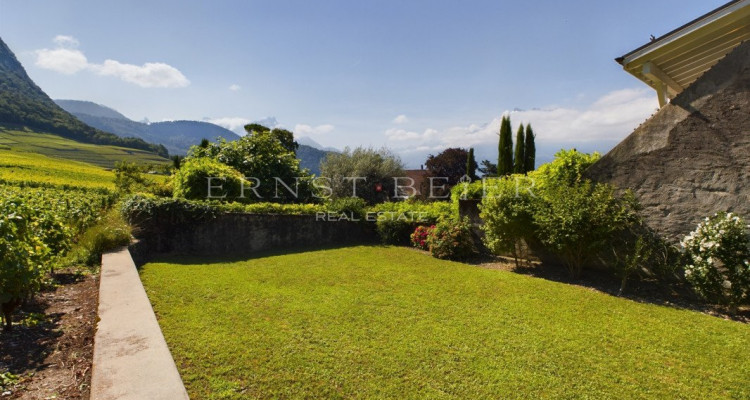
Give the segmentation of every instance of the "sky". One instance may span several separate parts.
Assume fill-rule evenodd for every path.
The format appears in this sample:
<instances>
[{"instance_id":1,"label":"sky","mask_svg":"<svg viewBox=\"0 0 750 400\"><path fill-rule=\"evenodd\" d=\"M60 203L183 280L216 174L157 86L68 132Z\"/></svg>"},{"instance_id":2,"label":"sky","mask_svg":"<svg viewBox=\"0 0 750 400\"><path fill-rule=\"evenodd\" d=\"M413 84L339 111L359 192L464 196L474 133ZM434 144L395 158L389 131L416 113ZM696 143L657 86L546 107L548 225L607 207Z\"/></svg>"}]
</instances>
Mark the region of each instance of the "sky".
<instances>
[{"instance_id":1,"label":"sky","mask_svg":"<svg viewBox=\"0 0 750 400\"><path fill-rule=\"evenodd\" d=\"M255 120L277 125L329 147L387 146L400 156L408 167L419 168L427 156L449 147L474 147L479 159L496 160L499 120L508 112L514 127L529 122L537 136L538 162L549 161L556 150L568 148L605 153L657 110L656 94L613 60L627 52L724 4L726 0L539 1L439 1L367 1L137 0L133 1L69 0L0 0L0 35L21 61L31 78L54 99L89 100L112 108L135 120L204 120L241 132L244 124Z\"/></svg>"}]
</instances>

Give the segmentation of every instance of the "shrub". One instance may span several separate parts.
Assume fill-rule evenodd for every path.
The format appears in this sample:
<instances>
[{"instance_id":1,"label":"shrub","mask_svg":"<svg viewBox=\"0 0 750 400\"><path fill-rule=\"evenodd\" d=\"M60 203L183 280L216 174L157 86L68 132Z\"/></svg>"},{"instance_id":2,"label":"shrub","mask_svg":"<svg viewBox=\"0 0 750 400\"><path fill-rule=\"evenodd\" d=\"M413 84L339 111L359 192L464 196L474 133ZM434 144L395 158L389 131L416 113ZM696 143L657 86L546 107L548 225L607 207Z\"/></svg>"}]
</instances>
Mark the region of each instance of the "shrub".
<instances>
[{"instance_id":1,"label":"shrub","mask_svg":"<svg viewBox=\"0 0 750 400\"><path fill-rule=\"evenodd\" d=\"M424 250L429 250L428 239L431 233L435 228L435 224L430 226L418 226L412 234L411 237L411 242L413 246L419 249Z\"/></svg>"},{"instance_id":2,"label":"shrub","mask_svg":"<svg viewBox=\"0 0 750 400\"><path fill-rule=\"evenodd\" d=\"M364 199L356 197L345 197L332 200L327 206L327 212L344 213L348 216L356 218L361 220L365 218L367 211L367 204Z\"/></svg>"},{"instance_id":3,"label":"shrub","mask_svg":"<svg viewBox=\"0 0 750 400\"><path fill-rule=\"evenodd\" d=\"M439 219L450 217L452 213L451 208L451 204L447 202L425 202L413 200L398 202L389 202L380 204L373 207L370 211L378 214L376 225L377 231L383 243L387 244L404 245L409 245L410 241L410 236L419 225L429 225L437 223Z\"/></svg>"},{"instance_id":4,"label":"shrub","mask_svg":"<svg viewBox=\"0 0 750 400\"><path fill-rule=\"evenodd\" d=\"M513 255L517 265L523 241L528 241L534 237L535 231L535 226L533 222L534 215L538 200L533 193L525 186L529 183L521 176L514 175L493 181L493 185L488 187L487 194L483 199L480 208L480 216L484 222L482 228L485 233L484 242L488 249L496 254L509 253Z\"/></svg>"},{"instance_id":5,"label":"shrub","mask_svg":"<svg viewBox=\"0 0 750 400\"><path fill-rule=\"evenodd\" d=\"M85 231L82 235L78 242L75 257L77 261L82 262L89 266L99 265L103 253L110 251L129 244L131 240L131 228L117 209L112 209L104 215L102 219L96 224Z\"/></svg>"},{"instance_id":6,"label":"shrub","mask_svg":"<svg viewBox=\"0 0 750 400\"><path fill-rule=\"evenodd\" d=\"M114 182L118 192L127 194L142 191L147 191L151 188L152 184L144 174L144 168L133 163L122 161L116 163L114 173L115 171L115 178Z\"/></svg>"},{"instance_id":7,"label":"shrub","mask_svg":"<svg viewBox=\"0 0 750 400\"><path fill-rule=\"evenodd\" d=\"M617 235L628 227L634 220L634 200L631 195L624 199L617 198L611 185L586 182L569 185L556 185L548 187L543 190L540 204L536 209L533 220L537 228L537 236L544 245L562 258L572 277L579 277L585 263L597 254L610 246Z\"/></svg>"},{"instance_id":8,"label":"shrub","mask_svg":"<svg viewBox=\"0 0 750 400\"><path fill-rule=\"evenodd\" d=\"M555 154L554 160L548 163L543 164L535 171L529 173L528 175L534 182L536 189L543 189L549 186L570 186L575 184L584 182L583 172L600 159L599 153L588 154L579 152L575 149L570 150L561 150Z\"/></svg>"},{"instance_id":9,"label":"shrub","mask_svg":"<svg viewBox=\"0 0 750 400\"><path fill-rule=\"evenodd\" d=\"M224 196L230 199L240 198L243 182L242 174L233 168L211 158L202 157L200 158L189 158L184 161L181 167L175 174L173 178L173 185L174 197L179 198L184 198L190 200L205 200L209 199L209 194L208 190L209 182L209 178L218 178L211 180L211 186L222 186L222 189L212 188L211 194L213 198ZM246 186L248 190L250 186L249 182Z\"/></svg>"},{"instance_id":10,"label":"shrub","mask_svg":"<svg viewBox=\"0 0 750 400\"><path fill-rule=\"evenodd\" d=\"M43 279L43 264L49 260L50 248L44 243L43 233L38 230L38 217L36 211L17 198L8 198L0 201L0 306L5 321L4 330L12 330L11 317L12 312L25 298L39 289Z\"/></svg>"},{"instance_id":11,"label":"shrub","mask_svg":"<svg viewBox=\"0 0 750 400\"><path fill-rule=\"evenodd\" d=\"M427 241L430 253L437 258L455 260L463 260L469 257L476 252L471 232L471 228L468 219L457 220L449 219L443 219L437 224L428 237Z\"/></svg>"},{"instance_id":12,"label":"shrub","mask_svg":"<svg viewBox=\"0 0 750 400\"><path fill-rule=\"evenodd\" d=\"M685 278L702 298L710 302L729 306L733 309L750 298L750 238L747 231L745 222L739 217L731 213L718 213L699 224L696 229L684 238L680 243L684 248L688 263L685 267Z\"/></svg>"}]
</instances>

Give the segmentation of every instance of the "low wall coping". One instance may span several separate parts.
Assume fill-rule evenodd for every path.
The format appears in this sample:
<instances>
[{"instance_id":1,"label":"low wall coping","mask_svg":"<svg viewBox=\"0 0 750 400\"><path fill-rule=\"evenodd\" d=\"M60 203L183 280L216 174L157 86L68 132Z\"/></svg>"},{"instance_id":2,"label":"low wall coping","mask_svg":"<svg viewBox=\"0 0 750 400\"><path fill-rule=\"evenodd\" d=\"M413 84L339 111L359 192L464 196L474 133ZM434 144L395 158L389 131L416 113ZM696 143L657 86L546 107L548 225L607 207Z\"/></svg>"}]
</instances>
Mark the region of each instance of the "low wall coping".
<instances>
[{"instance_id":1,"label":"low wall coping","mask_svg":"<svg viewBox=\"0 0 750 400\"><path fill-rule=\"evenodd\" d=\"M91 400L131 399L136 400L171 400L188 399L187 393L157 321L133 260L127 248L103 255L100 281L97 331L95 335L91 390Z\"/></svg>"}]
</instances>

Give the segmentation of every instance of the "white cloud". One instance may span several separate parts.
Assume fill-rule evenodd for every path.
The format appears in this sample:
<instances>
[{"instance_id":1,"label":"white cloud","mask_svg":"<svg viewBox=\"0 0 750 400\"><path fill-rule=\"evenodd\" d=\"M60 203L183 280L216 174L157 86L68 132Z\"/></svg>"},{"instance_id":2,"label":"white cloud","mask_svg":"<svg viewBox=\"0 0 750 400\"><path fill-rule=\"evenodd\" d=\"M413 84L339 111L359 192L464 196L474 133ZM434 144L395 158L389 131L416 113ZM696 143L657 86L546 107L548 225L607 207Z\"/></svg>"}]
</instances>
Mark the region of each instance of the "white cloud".
<instances>
[{"instance_id":1,"label":"white cloud","mask_svg":"<svg viewBox=\"0 0 750 400\"><path fill-rule=\"evenodd\" d=\"M177 88L189 86L190 82L179 70L165 63L146 63L140 66L131 64L122 63L118 61L109 59L100 64L90 63L80 50L75 49L79 43L76 39L70 36L58 35L52 40L58 47L54 49L41 49L36 51L37 58L35 65L47 69L66 74L73 74L83 70L87 70L102 76L111 76L136 85L147 88Z\"/></svg>"},{"instance_id":2,"label":"white cloud","mask_svg":"<svg viewBox=\"0 0 750 400\"><path fill-rule=\"evenodd\" d=\"M60 48L56 49L42 49L36 51L36 60L35 65L41 68L52 70L61 73L70 75L87 68L89 64L87 59L81 51L73 49Z\"/></svg>"},{"instance_id":3,"label":"white cloud","mask_svg":"<svg viewBox=\"0 0 750 400\"><path fill-rule=\"evenodd\" d=\"M394 118L392 122L396 124L405 124L405 123L409 122L409 120L406 115L402 114Z\"/></svg>"},{"instance_id":4,"label":"white cloud","mask_svg":"<svg viewBox=\"0 0 750 400\"><path fill-rule=\"evenodd\" d=\"M325 124L316 126L312 126L304 124L298 124L294 126L293 132L298 135L308 135L308 136L325 134L332 132L335 128L335 126L330 124Z\"/></svg>"},{"instance_id":5,"label":"white cloud","mask_svg":"<svg viewBox=\"0 0 750 400\"><path fill-rule=\"evenodd\" d=\"M231 91L239 91L241 88L241 86L237 84L231 84L228 89Z\"/></svg>"},{"instance_id":6,"label":"white cloud","mask_svg":"<svg viewBox=\"0 0 750 400\"><path fill-rule=\"evenodd\" d=\"M54 39L53 37L53 42L59 46L65 48L73 48L78 47L79 43L79 41L73 37L71 36L61 35L57 35Z\"/></svg>"},{"instance_id":7,"label":"white cloud","mask_svg":"<svg viewBox=\"0 0 750 400\"><path fill-rule=\"evenodd\" d=\"M625 89L611 92L603 96L585 109L555 107L555 108L514 111L510 113L515 132L519 123L531 123L537 136L537 141L562 142L574 143L583 141L614 140L622 139L631 132L650 115L655 112L658 106L655 94L646 89ZM483 145L496 145L501 116L485 123L451 127L437 131L428 129L424 133L412 132L399 129L389 129L384 132L389 142L404 142L405 148L414 149L421 145L427 145L431 148L464 147Z\"/></svg>"}]
</instances>

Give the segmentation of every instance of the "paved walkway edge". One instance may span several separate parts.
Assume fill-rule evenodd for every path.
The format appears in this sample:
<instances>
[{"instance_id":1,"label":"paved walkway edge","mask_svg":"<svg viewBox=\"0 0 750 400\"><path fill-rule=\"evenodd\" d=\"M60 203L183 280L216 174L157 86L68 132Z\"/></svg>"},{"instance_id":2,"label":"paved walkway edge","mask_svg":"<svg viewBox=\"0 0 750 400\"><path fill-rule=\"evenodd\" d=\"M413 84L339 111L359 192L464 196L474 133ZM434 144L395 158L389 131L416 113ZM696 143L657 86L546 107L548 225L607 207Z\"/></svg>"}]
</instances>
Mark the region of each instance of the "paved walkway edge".
<instances>
[{"instance_id":1,"label":"paved walkway edge","mask_svg":"<svg viewBox=\"0 0 750 400\"><path fill-rule=\"evenodd\" d=\"M91 400L131 399L136 400L171 400L188 399L187 393L157 321L132 258L127 247L117 251L103 255L100 281L98 315L99 319L95 338L92 374Z\"/></svg>"}]
</instances>

